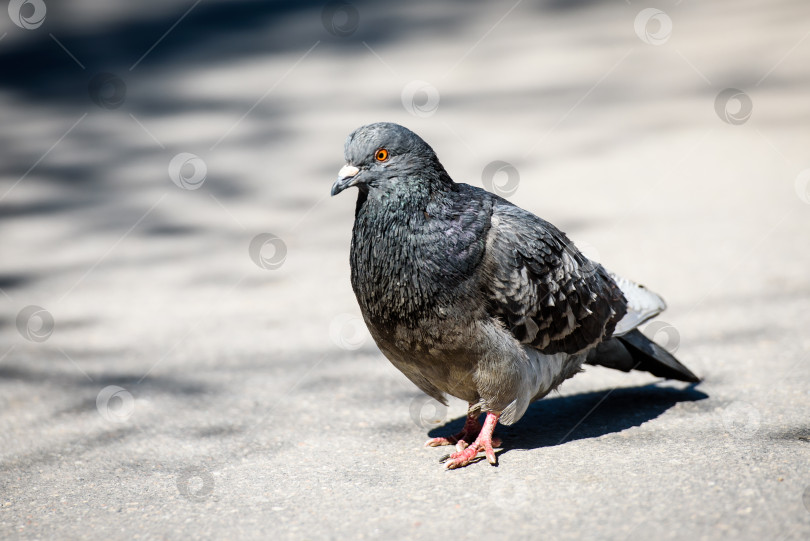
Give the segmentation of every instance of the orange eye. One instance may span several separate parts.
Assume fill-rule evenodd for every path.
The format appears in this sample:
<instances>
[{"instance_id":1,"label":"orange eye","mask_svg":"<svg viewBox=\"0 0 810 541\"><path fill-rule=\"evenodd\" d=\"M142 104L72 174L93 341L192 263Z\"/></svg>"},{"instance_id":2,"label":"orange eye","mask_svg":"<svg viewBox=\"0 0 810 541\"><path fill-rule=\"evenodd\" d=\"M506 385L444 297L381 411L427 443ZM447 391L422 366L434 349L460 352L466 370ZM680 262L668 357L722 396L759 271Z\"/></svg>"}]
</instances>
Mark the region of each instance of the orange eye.
<instances>
[{"instance_id":1,"label":"orange eye","mask_svg":"<svg viewBox=\"0 0 810 541\"><path fill-rule=\"evenodd\" d=\"M383 148L376 151L375 155L375 159L378 161L383 162L387 160L389 156L389 152L385 149Z\"/></svg>"}]
</instances>

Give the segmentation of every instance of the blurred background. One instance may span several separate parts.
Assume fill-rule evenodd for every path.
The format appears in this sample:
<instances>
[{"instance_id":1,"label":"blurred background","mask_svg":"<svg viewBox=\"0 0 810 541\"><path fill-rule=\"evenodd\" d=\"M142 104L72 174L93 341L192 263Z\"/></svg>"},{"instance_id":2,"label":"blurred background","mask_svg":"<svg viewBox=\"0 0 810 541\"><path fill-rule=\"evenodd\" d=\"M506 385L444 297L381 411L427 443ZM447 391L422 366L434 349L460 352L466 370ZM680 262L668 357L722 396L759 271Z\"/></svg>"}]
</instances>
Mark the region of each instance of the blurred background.
<instances>
[{"instance_id":1,"label":"blurred background","mask_svg":"<svg viewBox=\"0 0 810 541\"><path fill-rule=\"evenodd\" d=\"M145 537L422 538L463 534L465 523L490 534L515 538L655 538L806 539L810 533L809 425L810 179L810 5L800 0L678 1L595 0L374 2L171 0L131 2L12 0L0 12L0 469L0 538ZM664 295L671 308L648 332L706 380L695 388L658 383L651 375L590 368L503 433L506 445L498 469L481 464L448 474L435 462L443 452L418 448L425 438L457 429L466 407L455 399L448 410L426 399L380 355L364 328L349 282L348 254L355 195L350 191L330 199L346 135L362 124L383 120L402 123L431 144L454 179L493 190L559 226L592 258Z\"/></svg>"}]
</instances>

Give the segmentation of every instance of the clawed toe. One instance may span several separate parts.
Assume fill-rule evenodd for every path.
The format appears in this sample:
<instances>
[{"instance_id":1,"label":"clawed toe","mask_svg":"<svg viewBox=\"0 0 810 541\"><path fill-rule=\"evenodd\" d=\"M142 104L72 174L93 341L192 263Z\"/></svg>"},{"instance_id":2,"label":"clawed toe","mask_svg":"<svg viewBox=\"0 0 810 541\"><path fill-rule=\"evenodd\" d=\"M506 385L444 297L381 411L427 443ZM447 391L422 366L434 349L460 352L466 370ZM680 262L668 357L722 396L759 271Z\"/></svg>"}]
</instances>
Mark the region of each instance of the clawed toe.
<instances>
[{"instance_id":1,"label":"clawed toe","mask_svg":"<svg viewBox=\"0 0 810 541\"><path fill-rule=\"evenodd\" d=\"M436 447L450 445L455 445L458 441L457 437L452 436L450 437L442 437L432 438L426 441L424 445L426 447Z\"/></svg>"},{"instance_id":2,"label":"clawed toe","mask_svg":"<svg viewBox=\"0 0 810 541\"><path fill-rule=\"evenodd\" d=\"M460 451L458 451L448 456L448 460L445 465L446 469L450 470L466 466L474 462L477 458L480 451L480 445L473 444Z\"/></svg>"},{"instance_id":3,"label":"clawed toe","mask_svg":"<svg viewBox=\"0 0 810 541\"><path fill-rule=\"evenodd\" d=\"M484 445L484 449L487 460L491 465L497 465L497 459L492 445Z\"/></svg>"}]
</instances>

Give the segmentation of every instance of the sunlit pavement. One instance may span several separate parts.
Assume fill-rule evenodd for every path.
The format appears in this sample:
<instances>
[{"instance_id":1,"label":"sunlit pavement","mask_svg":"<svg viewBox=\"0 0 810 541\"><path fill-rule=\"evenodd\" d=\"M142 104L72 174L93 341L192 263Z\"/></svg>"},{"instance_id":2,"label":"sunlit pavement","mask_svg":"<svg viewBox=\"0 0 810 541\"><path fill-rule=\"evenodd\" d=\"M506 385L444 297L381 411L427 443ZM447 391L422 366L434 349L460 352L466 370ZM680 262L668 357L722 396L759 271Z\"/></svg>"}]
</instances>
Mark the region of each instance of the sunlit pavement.
<instances>
[{"instance_id":1,"label":"sunlit pavement","mask_svg":"<svg viewBox=\"0 0 810 541\"><path fill-rule=\"evenodd\" d=\"M348 3L228 1L56 2L29 0L0 11L0 428L0 538L395 538L488 537L504 539L807 539L810 535L810 315L810 100L810 5L803 1L695 2L484 2ZM496 469L485 463L446 473L438 461L445 450L420 448L425 438L459 430L466 405L453 399L448 410L427 399L382 357L367 334L349 284L348 250L355 201L351 191L331 200L328 191L342 163L343 138L356 126L381 119L405 124L430 142L455 180L485 186L560 226L592 259L663 294L670 306L656 326L645 329L706 381L694 387L592 367L534 406L518 425L498 428L505 444Z\"/></svg>"}]
</instances>

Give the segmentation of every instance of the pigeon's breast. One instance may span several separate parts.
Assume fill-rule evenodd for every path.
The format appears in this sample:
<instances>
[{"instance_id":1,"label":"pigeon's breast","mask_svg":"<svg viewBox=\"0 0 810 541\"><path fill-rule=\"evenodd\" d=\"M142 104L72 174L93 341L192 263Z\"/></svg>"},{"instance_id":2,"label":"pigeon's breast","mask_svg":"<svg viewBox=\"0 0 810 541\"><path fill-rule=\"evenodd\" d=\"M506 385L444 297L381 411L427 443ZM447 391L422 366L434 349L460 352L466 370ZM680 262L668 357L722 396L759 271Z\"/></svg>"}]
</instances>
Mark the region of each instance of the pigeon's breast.
<instances>
[{"instance_id":1,"label":"pigeon's breast","mask_svg":"<svg viewBox=\"0 0 810 541\"><path fill-rule=\"evenodd\" d=\"M383 332L392 333L401 328L426 331L429 325L442 327L471 317L470 308L480 305L477 269L480 265L485 247L484 219L476 220L477 214L448 213L446 208L429 204L408 206L370 199L357 212L353 234L351 255L352 285L367 322Z\"/></svg>"}]
</instances>

